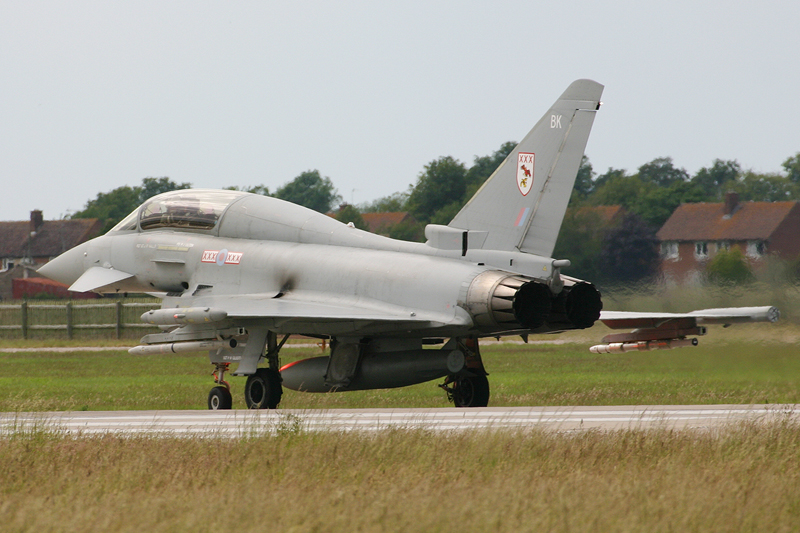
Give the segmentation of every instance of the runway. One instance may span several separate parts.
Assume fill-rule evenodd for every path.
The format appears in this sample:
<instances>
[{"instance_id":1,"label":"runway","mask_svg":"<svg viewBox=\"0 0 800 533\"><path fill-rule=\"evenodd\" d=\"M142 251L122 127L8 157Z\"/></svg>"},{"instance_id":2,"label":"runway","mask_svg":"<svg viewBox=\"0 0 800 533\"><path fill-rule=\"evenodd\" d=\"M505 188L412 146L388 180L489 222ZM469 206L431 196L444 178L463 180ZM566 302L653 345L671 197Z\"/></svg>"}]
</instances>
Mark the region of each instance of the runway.
<instances>
[{"instance_id":1,"label":"runway","mask_svg":"<svg viewBox=\"0 0 800 533\"><path fill-rule=\"evenodd\" d=\"M241 437L268 435L291 431L372 432L395 428L422 429L434 431L513 429L537 429L560 432L572 432L592 430L608 431L630 429L645 430L659 428L686 430L705 430L719 428L744 421L767 422L785 419L798 420L798 405L710 405L706 406L624 406L480 408L324 410L138 411L94 412L0 413L0 435L43 430L75 436L105 434L174 436Z\"/></svg>"}]
</instances>

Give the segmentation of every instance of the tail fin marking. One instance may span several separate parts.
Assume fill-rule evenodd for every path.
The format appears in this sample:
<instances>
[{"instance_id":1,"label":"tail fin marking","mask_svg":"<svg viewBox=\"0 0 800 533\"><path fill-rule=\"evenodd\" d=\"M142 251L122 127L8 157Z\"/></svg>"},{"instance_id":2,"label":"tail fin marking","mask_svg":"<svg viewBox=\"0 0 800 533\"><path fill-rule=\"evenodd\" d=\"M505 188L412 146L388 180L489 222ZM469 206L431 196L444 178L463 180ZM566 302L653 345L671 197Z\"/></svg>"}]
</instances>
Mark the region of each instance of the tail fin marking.
<instances>
[{"instance_id":1,"label":"tail fin marking","mask_svg":"<svg viewBox=\"0 0 800 533\"><path fill-rule=\"evenodd\" d=\"M568 88L450 223L449 228L488 232L482 248L498 250L517 250L549 257L552 253L594 118L604 86L590 80L576 80Z\"/></svg>"}]
</instances>

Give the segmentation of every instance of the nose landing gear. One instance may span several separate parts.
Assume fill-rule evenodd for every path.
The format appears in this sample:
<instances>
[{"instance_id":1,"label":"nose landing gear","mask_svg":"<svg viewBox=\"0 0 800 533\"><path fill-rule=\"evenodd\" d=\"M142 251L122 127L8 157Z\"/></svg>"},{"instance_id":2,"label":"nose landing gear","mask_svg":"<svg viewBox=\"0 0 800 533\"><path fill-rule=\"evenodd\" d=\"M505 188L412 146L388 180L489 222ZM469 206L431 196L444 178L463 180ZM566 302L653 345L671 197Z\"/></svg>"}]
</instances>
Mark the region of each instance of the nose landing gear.
<instances>
[{"instance_id":1,"label":"nose landing gear","mask_svg":"<svg viewBox=\"0 0 800 533\"><path fill-rule=\"evenodd\" d=\"M229 369L230 363L225 362L221 363L214 363L215 369L213 375L215 383L219 385L211 389L208 396L208 408L212 410L224 410L232 408L232 396L230 390L230 386L228 382L224 380L224 373Z\"/></svg>"},{"instance_id":2,"label":"nose landing gear","mask_svg":"<svg viewBox=\"0 0 800 533\"><path fill-rule=\"evenodd\" d=\"M280 366L279 351L289 338L287 334L279 343L275 333L271 331L261 331L255 330L250 332L248 339L252 344L250 355L246 352L239 360L239 365L235 375L248 375L244 392L246 408L251 409L276 409L281 400L282 394L282 380L279 370ZM232 409L232 398L230 390L230 384L224 380L225 373L229 371L230 362L217 360L213 352L209 352L215 369L213 375L216 386L208 393L208 408L212 410ZM261 359L266 359L270 365L266 368L255 368ZM248 369L243 371L243 366Z\"/></svg>"}]
</instances>

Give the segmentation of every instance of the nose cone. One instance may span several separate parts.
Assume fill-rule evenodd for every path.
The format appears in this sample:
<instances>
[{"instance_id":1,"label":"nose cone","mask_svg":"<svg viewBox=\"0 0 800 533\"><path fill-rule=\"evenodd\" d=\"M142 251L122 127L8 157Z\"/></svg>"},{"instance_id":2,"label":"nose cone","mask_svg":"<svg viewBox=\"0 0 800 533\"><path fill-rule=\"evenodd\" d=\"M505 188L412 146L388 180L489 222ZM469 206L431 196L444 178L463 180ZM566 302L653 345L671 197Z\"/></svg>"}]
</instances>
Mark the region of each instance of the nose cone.
<instances>
[{"instance_id":1,"label":"nose cone","mask_svg":"<svg viewBox=\"0 0 800 533\"><path fill-rule=\"evenodd\" d=\"M36 271L40 274L56 281L63 283L68 286L72 285L85 271L84 264L85 255L88 248L88 243L84 243L65 252L41 267Z\"/></svg>"}]
</instances>

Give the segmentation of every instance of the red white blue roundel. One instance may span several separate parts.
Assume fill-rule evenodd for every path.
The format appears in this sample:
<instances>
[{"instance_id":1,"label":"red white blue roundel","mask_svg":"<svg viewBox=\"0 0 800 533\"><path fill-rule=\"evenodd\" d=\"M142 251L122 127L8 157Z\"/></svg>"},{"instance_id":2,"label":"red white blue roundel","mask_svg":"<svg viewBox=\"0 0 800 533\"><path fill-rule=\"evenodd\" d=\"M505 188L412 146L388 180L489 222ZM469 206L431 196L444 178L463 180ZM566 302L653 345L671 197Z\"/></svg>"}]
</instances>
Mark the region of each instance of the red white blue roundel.
<instances>
[{"instance_id":1,"label":"red white blue roundel","mask_svg":"<svg viewBox=\"0 0 800 533\"><path fill-rule=\"evenodd\" d=\"M228 256L228 252L227 249L223 249L218 252L215 263L220 266L225 264L226 261Z\"/></svg>"},{"instance_id":2,"label":"red white blue roundel","mask_svg":"<svg viewBox=\"0 0 800 533\"><path fill-rule=\"evenodd\" d=\"M534 153L519 152L518 157L516 175L516 179L519 190L522 195L525 196L530 192L532 186L533 180L535 157Z\"/></svg>"}]
</instances>

